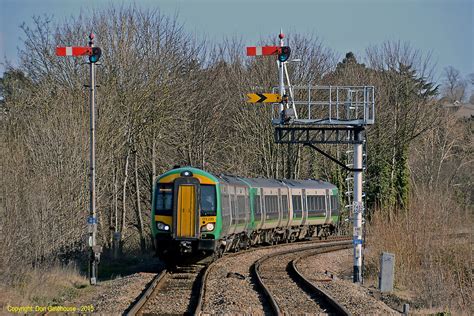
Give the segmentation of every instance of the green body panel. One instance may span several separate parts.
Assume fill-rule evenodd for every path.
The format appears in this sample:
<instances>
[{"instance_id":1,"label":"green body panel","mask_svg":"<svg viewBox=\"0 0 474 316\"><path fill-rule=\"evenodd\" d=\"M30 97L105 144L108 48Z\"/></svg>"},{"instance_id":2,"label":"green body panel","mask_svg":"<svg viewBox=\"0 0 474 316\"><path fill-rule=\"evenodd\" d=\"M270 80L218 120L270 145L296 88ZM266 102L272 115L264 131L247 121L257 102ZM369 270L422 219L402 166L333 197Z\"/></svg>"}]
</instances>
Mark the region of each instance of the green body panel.
<instances>
[{"instance_id":1,"label":"green body panel","mask_svg":"<svg viewBox=\"0 0 474 316\"><path fill-rule=\"evenodd\" d=\"M249 186L250 210L250 221L249 228L252 230L256 229L255 228L255 218L254 201L257 189L256 191L256 189Z\"/></svg>"}]
</instances>

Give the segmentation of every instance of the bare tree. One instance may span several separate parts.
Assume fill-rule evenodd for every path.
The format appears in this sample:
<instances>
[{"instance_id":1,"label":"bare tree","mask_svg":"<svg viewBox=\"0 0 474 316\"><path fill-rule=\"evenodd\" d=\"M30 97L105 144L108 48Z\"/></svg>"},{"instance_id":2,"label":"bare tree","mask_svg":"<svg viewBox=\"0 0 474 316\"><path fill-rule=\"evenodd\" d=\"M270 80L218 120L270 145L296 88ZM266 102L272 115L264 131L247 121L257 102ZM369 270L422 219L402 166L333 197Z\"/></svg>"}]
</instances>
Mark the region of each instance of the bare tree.
<instances>
[{"instance_id":1,"label":"bare tree","mask_svg":"<svg viewBox=\"0 0 474 316\"><path fill-rule=\"evenodd\" d=\"M457 101L462 102L466 97L467 81L463 79L459 71L451 66L445 67L443 72L444 78L444 85L442 90L443 96L447 98L451 102Z\"/></svg>"}]
</instances>

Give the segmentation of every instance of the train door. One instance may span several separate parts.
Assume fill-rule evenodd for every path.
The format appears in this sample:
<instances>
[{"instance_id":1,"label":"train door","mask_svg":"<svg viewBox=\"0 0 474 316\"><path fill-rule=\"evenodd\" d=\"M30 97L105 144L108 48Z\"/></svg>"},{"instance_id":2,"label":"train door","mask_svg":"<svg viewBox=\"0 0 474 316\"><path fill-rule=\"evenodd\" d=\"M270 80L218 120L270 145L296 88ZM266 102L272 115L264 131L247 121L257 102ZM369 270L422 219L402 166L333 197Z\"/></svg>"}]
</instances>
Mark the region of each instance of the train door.
<instances>
[{"instance_id":1,"label":"train door","mask_svg":"<svg viewBox=\"0 0 474 316\"><path fill-rule=\"evenodd\" d=\"M331 221L331 211L332 207L330 191L329 189L326 189L325 196L325 202L326 209L325 207L326 213L325 211L326 218L325 222L328 223Z\"/></svg>"},{"instance_id":2,"label":"train door","mask_svg":"<svg viewBox=\"0 0 474 316\"><path fill-rule=\"evenodd\" d=\"M222 235L227 235L228 233L229 228L231 225L231 210L230 203L229 186L225 183L221 184L221 207L222 229Z\"/></svg>"},{"instance_id":3,"label":"train door","mask_svg":"<svg viewBox=\"0 0 474 316\"><path fill-rule=\"evenodd\" d=\"M237 220L236 205L236 187L230 184L229 189L230 209L230 225L228 233L231 234L235 233Z\"/></svg>"},{"instance_id":4,"label":"train door","mask_svg":"<svg viewBox=\"0 0 474 316\"><path fill-rule=\"evenodd\" d=\"M255 229L260 229L262 224L263 219L262 216L262 205L263 201L262 196L263 196L261 188L257 188L256 191L254 198L254 215Z\"/></svg>"},{"instance_id":5,"label":"train door","mask_svg":"<svg viewBox=\"0 0 474 316\"><path fill-rule=\"evenodd\" d=\"M304 189L302 189L302 225L306 225L307 221L308 211L307 207L306 190Z\"/></svg>"},{"instance_id":6,"label":"train door","mask_svg":"<svg viewBox=\"0 0 474 316\"><path fill-rule=\"evenodd\" d=\"M278 188L277 194L278 194L277 198L277 202L278 216L277 227L280 227L283 219L283 207L281 199L282 193L280 188Z\"/></svg>"},{"instance_id":7,"label":"train door","mask_svg":"<svg viewBox=\"0 0 474 316\"><path fill-rule=\"evenodd\" d=\"M248 188L244 188L245 200L244 211L245 209L245 223L244 230L247 231L250 229L251 216L250 215L250 193Z\"/></svg>"},{"instance_id":8,"label":"train door","mask_svg":"<svg viewBox=\"0 0 474 316\"><path fill-rule=\"evenodd\" d=\"M176 179L174 184L175 188L174 227L175 236L178 238L196 238L198 230L198 221L199 217L198 213L199 209L198 207L199 203L199 180L189 177L182 177Z\"/></svg>"},{"instance_id":9,"label":"train door","mask_svg":"<svg viewBox=\"0 0 474 316\"><path fill-rule=\"evenodd\" d=\"M288 226L289 218L289 209L288 202L289 190L286 188L282 189L280 189L281 195L280 194L281 200L281 205L282 219L279 225L285 227Z\"/></svg>"}]
</instances>

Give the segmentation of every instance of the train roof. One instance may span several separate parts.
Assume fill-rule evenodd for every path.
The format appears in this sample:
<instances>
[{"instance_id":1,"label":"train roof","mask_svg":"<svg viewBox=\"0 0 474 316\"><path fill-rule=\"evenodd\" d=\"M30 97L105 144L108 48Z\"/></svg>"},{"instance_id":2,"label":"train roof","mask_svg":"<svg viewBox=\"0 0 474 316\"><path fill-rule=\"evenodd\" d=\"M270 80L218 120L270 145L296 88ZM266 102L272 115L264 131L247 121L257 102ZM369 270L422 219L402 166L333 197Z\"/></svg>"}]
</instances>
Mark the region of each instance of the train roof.
<instances>
[{"instance_id":1,"label":"train roof","mask_svg":"<svg viewBox=\"0 0 474 316\"><path fill-rule=\"evenodd\" d=\"M235 185L244 186L248 185L251 187L259 187L276 188L289 186L290 188L313 189L337 189L337 187L331 183L315 179L305 180L274 179L258 178L247 178L228 175L214 175L203 170L187 166L185 167L177 168L169 170L158 178L160 179L173 174L179 174L184 171L190 171L194 174L206 177L215 182L216 183L220 182Z\"/></svg>"},{"instance_id":2,"label":"train roof","mask_svg":"<svg viewBox=\"0 0 474 316\"><path fill-rule=\"evenodd\" d=\"M290 180L286 179L282 181L289 186L291 188L304 188L304 189L308 188L329 189L337 189L337 187L331 183L320 180L316 180L312 179L308 180Z\"/></svg>"},{"instance_id":3,"label":"train roof","mask_svg":"<svg viewBox=\"0 0 474 316\"><path fill-rule=\"evenodd\" d=\"M234 185L247 186L246 183L239 178L231 175L219 175L218 177L220 181L220 182L229 184Z\"/></svg>"},{"instance_id":4,"label":"train roof","mask_svg":"<svg viewBox=\"0 0 474 316\"><path fill-rule=\"evenodd\" d=\"M290 188L313 189L317 188L318 189L335 189L338 188L331 183L319 180L292 180L284 179L280 180L276 179L252 178L239 178L241 179L252 187L284 187L289 186Z\"/></svg>"},{"instance_id":5,"label":"train roof","mask_svg":"<svg viewBox=\"0 0 474 316\"><path fill-rule=\"evenodd\" d=\"M285 185L279 180L275 179L255 178L240 178L252 187L285 187Z\"/></svg>"}]
</instances>

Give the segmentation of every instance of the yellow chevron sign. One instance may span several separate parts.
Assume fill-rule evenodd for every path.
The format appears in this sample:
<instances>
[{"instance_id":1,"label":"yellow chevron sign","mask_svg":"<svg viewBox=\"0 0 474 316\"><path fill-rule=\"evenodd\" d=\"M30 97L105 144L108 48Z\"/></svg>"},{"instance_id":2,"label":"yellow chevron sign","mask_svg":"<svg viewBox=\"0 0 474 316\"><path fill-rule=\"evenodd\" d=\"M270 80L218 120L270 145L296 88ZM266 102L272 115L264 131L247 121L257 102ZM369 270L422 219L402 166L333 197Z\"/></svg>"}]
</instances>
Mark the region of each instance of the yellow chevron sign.
<instances>
[{"instance_id":1,"label":"yellow chevron sign","mask_svg":"<svg viewBox=\"0 0 474 316\"><path fill-rule=\"evenodd\" d=\"M281 98L280 94L266 93L251 93L246 95L250 98L246 102L253 103L274 103L281 102Z\"/></svg>"}]
</instances>

